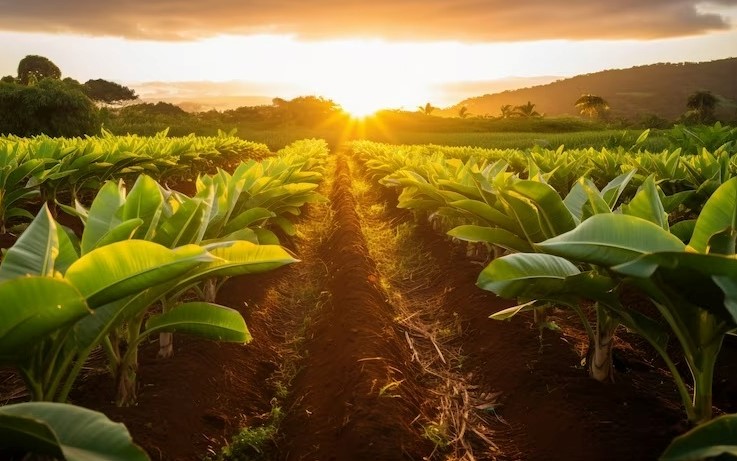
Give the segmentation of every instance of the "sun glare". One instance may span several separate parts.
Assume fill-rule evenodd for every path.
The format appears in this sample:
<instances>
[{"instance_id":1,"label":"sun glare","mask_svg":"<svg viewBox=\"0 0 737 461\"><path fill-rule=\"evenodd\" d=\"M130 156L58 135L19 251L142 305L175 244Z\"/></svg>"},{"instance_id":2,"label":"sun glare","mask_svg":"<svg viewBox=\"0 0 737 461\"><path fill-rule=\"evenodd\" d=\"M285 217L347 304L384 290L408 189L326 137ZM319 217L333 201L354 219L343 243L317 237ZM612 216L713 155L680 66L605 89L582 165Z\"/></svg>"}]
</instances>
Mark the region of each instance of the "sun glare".
<instances>
[{"instance_id":1,"label":"sun glare","mask_svg":"<svg viewBox=\"0 0 737 461\"><path fill-rule=\"evenodd\" d=\"M315 92L331 99L352 115L356 117L365 117L385 108L408 108L413 109L430 101L432 78L415 67L402 65L401 56L388 52L387 44L380 41L362 40L328 41L319 45L321 59L328 59L321 71L305 75L304 86L313 88Z\"/></svg>"},{"instance_id":2,"label":"sun glare","mask_svg":"<svg viewBox=\"0 0 737 461\"><path fill-rule=\"evenodd\" d=\"M366 117L382 109L405 108L414 109L419 105L423 105L430 100L430 91L418 82L407 82L400 79L392 81L377 73L358 72L352 75L334 79L328 78L324 83L324 87L317 89L320 93L333 100L354 117Z\"/></svg>"}]
</instances>

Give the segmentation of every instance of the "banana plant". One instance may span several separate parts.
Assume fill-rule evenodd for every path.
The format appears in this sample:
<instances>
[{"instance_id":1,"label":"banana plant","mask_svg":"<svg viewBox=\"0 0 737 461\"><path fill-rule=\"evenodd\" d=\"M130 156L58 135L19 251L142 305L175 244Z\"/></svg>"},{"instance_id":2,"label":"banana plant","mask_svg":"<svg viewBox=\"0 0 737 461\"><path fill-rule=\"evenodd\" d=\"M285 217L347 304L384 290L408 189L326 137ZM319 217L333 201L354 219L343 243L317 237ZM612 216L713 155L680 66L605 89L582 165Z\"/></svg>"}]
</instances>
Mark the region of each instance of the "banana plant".
<instances>
[{"instance_id":1,"label":"banana plant","mask_svg":"<svg viewBox=\"0 0 737 461\"><path fill-rule=\"evenodd\" d=\"M142 449L133 442L129 433L123 424L110 421L104 414L74 405L49 402L25 402L0 407L0 453L9 450L23 454L33 454L71 461L146 461L150 459Z\"/></svg>"},{"instance_id":2,"label":"banana plant","mask_svg":"<svg viewBox=\"0 0 737 461\"><path fill-rule=\"evenodd\" d=\"M732 459L737 457L737 415L731 414L720 416L696 427L685 434L675 438L660 457L659 461L694 461L708 459Z\"/></svg>"},{"instance_id":3,"label":"banana plant","mask_svg":"<svg viewBox=\"0 0 737 461\"><path fill-rule=\"evenodd\" d=\"M6 233L7 223L15 218L27 218L32 219L33 215L23 207L28 206L32 199L40 196L40 189L32 183L32 179L44 171L46 164L45 160L29 158L27 153L20 152L19 145L0 145L0 233Z\"/></svg>"},{"instance_id":4,"label":"banana plant","mask_svg":"<svg viewBox=\"0 0 737 461\"><path fill-rule=\"evenodd\" d=\"M82 254L116 241L136 238L149 240L172 249L185 245L199 245L227 258L223 261L235 262L242 270L229 273L215 270L211 267L202 267L198 277L192 274L182 279L180 284L162 286L122 303L121 312L129 312L115 321L125 323L125 328L103 329L105 337L93 333L94 341L84 346L88 347L101 341L108 356L109 367L116 380L120 404L129 404L135 400L135 385L138 366L138 345L153 332L158 333L160 345L159 356L165 358L173 354L173 328L162 328L161 325L175 325L166 319L207 312L211 322L227 322L239 331L244 331L240 338L243 343L251 339L238 312L213 304L218 284L215 280L225 280L228 276L265 271L296 261L280 247L266 245L262 247L228 239L256 236L255 232L245 227L218 239L202 241L216 205L214 187L207 187L194 198L162 189L151 177L142 174L127 195L122 182L109 182L103 185L88 211L78 205L75 211L86 223L80 244ZM150 307L157 303L161 305L163 323L155 328L144 322ZM208 311L203 304L178 304L188 291L198 292L201 298L211 303ZM264 209L253 209L250 214L255 222L260 215L272 216ZM246 226L252 223L241 219L239 225ZM95 320L88 320L89 325L96 326Z\"/></svg>"},{"instance_id":5,"label":"banana plant","mask_svg":"<svg viewBox=\"0 0 737 461\"><path fill-rule=\"evenodd\" d=\"M666 362L674 378L690 421L697 423L707 421L712 415L712 384L715 363L725 335L737 327L737 263L735 257L735 242L737 238L737 177L723 184L706 203L696 222L692 238L687 246L661 226L636 216L620 215L605 215L593 217L572 231L537 245L544 251L573 261L599 265L608 269L618 278L633 284L651 300L679 343L691 374L693 390L689 392L685 381L662 345L653 344ZM637 328L633 328L652 343L649 337Z\"/></svg>"},{"instance_id":6,"label":"banana plant","mask_svg":"<svg viewBox=\"0 0 737 461\"><path fill-rule=\"evenodd\" d=\"M181 276L193 268L215 258L204 250L196 247L185 247L172 251L150 242L138 241L119 242L100 248L80 257L76 253L67 235L52 218L45 206L13 247L9 249L0 266L0 289L3 293L3 313L2 339L0 343L0 361L15 365L23 377L34 400L65 400L67 395L58 387L69 366L64 365L74 347L75 326L86 317L93 317L92 310Z\"/></svg>"},{"instance_id":7,"label":"banana plant","mask_svg":"<svg viewBox=\"0 0 737 461\"><path fill-rule=\"evenodd\" d=\"M477 284L480 288L494 292L500 296L522 299L525 309L512 308L493 315L494 319L507 319L520 312L533 309L538 324L545 324L546 309L549 303L566 306L573 309L581 320L589 340L589 351L587 360L590 376L600 381L613 380L612 351L613 339L620 322L610 314L612 309L620 309L616 302L616 296L592 295L616 290L616 284L594 266L589 266L583 274L576 266L551 256L528 254L539 250L537 244L543 241L568 232L594 214L611 213L618 202L623 191L633 176L634 172L628 172L614 179L600 192L590 180L579 180L564 199L550 186L543 181L523 180L513 181L506 190L499 191L500 199L504 205L507 215L512 216L521 231L515 237L525 245L516 245L512 250L521 252L491 262L480 275ZM596 321L593 326L581 306L584 299L594 302L593 307L596 314ZM555 289L539 291L538 284L531 281L548 281L550 275L556 280ZM587 284L594 286L585 290L586 297L578 293ZM539 302L533 303L524 303L531 299ZM517 288L513 290L508 287L510 283ZM526 261L536 263L528 267ZM507 242L491 242L498 245Z\"/></svg>"},{"instance_id":8,"label":"banana plant","mask_svg":"<svg viewBox=\"0 0 737 461\"><path fill-rule=\"evenodd\" d=\"M101 345L108 354L111 369L123 394L117 399L121 405L135 401L135 372L137 368L137 344L151 333L182 331L217 340L248 342L250 336L241 316L236 311L209 303L184 303L159 316L152 317L144 324L147 310L159 300L173 292L181 293L207 277L264 271L296 261L280 247L260 246L245 242L229 242L208 248L186 244L172 250L152 242L141 240L123 240L94 248L79 256L67 235L54 221L45 207L13 247L9 249L0 267L0 290L3 294L4 318L10 319L3 326L0 344L0 361L15 365L23 376L34 400L65 401L72 386L92 350ZM127 333L127 349L113 339L112 333L125 325Z\"/></svg>"}]
</instances>

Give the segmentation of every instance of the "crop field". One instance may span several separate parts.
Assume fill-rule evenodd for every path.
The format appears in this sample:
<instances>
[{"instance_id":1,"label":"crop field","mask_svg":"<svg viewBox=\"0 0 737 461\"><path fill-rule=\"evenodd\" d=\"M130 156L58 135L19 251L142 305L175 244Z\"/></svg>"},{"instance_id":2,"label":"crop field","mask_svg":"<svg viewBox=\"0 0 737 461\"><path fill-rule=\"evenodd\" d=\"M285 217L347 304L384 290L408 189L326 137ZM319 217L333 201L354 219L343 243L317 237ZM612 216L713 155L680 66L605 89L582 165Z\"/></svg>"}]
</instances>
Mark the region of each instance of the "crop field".
<instances>
[{"instance_id":1,"label":"crop field","mask_svg":"<svg viewBox=\"0 0 737 461\"><path fill-rule=\"evenodd\" d=\"M415 144L309 139L279 141L279 149L221 132L214 137L116 136L110 133L84 138L0 136L0 459L138 460L389 460L572 460L691 460L735 452L737 397L737 129L718 126L667 139L651 131L498 135L491 145L475 134L442 134Z\"/></svg>"}]
</instances>

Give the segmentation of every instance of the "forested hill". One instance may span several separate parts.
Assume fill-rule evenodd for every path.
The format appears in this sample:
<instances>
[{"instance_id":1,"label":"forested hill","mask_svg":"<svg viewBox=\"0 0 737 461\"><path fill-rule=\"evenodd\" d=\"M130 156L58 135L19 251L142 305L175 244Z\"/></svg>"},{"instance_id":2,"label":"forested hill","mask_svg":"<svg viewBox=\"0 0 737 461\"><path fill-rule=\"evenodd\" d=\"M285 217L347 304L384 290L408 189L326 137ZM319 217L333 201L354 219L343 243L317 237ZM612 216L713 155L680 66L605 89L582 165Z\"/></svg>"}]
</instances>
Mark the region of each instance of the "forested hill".
<instances>
[{"instance_id":1,"label":"forested hill","mask_svg":"<svg viewBox=\"0 0 737 461\"><path fill-rule=\"evenodd\" d=\"M698 90L710 90L720 101L716 115L733 120L737 111L737 57L710 62L669 64L665 63L634 67L629 69L609 70L562 79L549 84L491 94L467 99L449 109L442 111L442 115L454 116L462 106L466 106L470 115L500 115L500 107L508 104L514 106L523 105L529 101L536 105L535 110L548 116L577 115L578 111L573 102L583 94L589 93L603 97L611 106L611 116L633 118L652 114L669 119L676 119L686 111L686 102L689 95Z\"/></svg>"}]
</instances>

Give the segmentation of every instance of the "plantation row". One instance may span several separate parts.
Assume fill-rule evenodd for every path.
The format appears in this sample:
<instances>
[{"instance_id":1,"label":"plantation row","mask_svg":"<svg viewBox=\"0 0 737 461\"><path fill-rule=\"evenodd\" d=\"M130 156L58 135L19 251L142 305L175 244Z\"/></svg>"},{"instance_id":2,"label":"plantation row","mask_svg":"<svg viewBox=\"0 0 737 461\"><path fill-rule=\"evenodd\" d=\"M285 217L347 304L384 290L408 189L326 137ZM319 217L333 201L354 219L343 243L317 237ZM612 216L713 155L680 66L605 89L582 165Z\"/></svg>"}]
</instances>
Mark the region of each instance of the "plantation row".
<instances>
[{"instance_id":1,"label":"plantation row","mask_svg":"<svg viewBox=\"0 0 737 461\"><path fill-rule=\"evenodd\" d=\"M198 137L193 135L172 139L162 132L153 137L127 136L115 136L104 130L100 137L74 138L52 138L45 136L22 138L11 136L0 137L0 232L4 232L8 224L24 219L32 219L33 215L28 210L29 205L39 200L52 204L56 202L73 205L74 200L85 194L97 191L105 181L113 179L131 180L141 174L146 174L160 181L175 180L192 176L192 171L211 172L217 167L232 167L244 159L262 159L271 154L265 145L242 140L230 134L221 133L218 137Z\"/></svg>"},{"instance_id":2,"label":"plantation row","mask_svg":"<svg viewBox=\"0 0 737 461\"><path fill-rule=\"evenodd\" d=\"M57 223L46 204L4 256L0 268L0 317L0 364L14 366L22 376L32 401L0 407L0 449L10 447L72 460L108 459L143 460L149 457L132 442L124 426L112 423L100 413L64 403L93 351L102 348L109 373L114 379L117 405L135 405L139 347L146 338L160 334L160 357L172 356L172 333L189 333L213 340L245 343L252 339L240 312L214 303L217 291L227 277L264 272L297 261L279 245L279 235L293 234L293 218L299 215L304 204L326 200L316 192L328 151L325 141L307 140L295 143L262 161L250 160L240 163L231 174L219 168L215 174L198 176L193 197L167 189L150 176L141 173L128 191L123 180L104 182L88 208L78 202L63 209L79 217L84 226L80 236ZM140 148L138 152L154 152L150 146ZM138 139L130 136L127 140L141 146ZM57 141L45 139L39 145L48 145ZM35 141L16 140L18 146ZM87 141L98 145L112 140ZM205 142L192 137L191 144Z\"/></svg>"},{"instance_id":3,"label":"plantation row","mask_svg":"<svg viewBox=\"0 0 737 461\"><path fill-rule=\"evenodd\" d=\"M698 459L726 452L735 454L729 438L737 425L737 416L725 416L712 420L712 392L714 367L725 336L737 329L737 261L734 257L737 238L737 165L725 146L713 153L704 151L694 156L681 155L680 150L655 154L622 149L616 152L584 150L491 151L433 146L392 146L356 141L351 149L383 185L398 190L398 207L407 209L457 240L468 242L470 254L490 250L497 256L479 275L477 286L506 298L516 299L519 305L493 314L492 318L501 320L534 310L537 323L544 323L550 305L574 311L588 336L589 352L586 363L592 377L600 381L613 380L612 346L615 333L621 325L645 339L661 357L673 377L689 422L702 425L672 443L662 459ZM633 291L649 299L654 309L646 314L625 301ZM689 378L675 365L683 360L688 364Z\"/></svg>"}]
</instances>

